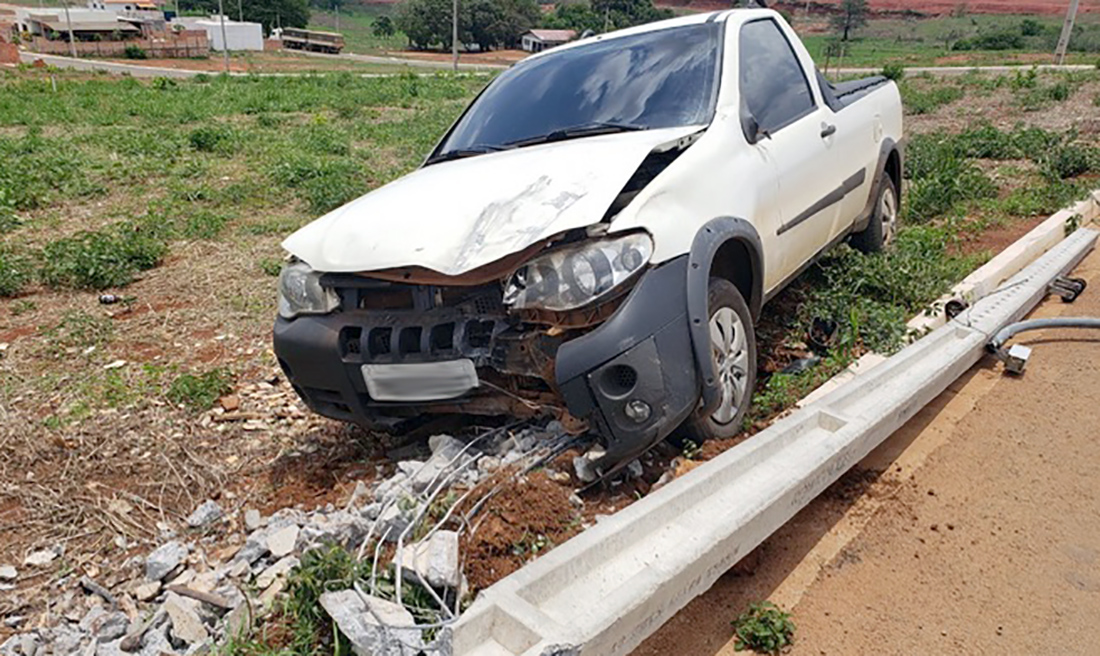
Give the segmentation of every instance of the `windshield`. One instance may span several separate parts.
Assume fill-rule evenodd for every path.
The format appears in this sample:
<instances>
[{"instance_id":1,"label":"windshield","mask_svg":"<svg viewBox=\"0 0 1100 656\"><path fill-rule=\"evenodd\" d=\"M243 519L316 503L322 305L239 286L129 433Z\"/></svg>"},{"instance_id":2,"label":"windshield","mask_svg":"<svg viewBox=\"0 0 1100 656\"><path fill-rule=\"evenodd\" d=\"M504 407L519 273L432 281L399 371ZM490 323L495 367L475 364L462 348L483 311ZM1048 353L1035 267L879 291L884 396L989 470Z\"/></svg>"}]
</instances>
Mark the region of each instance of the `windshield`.
<instances>
[{"instance_id":1,"label":"windshield","mask_svg":"<svg viewBox=\"0 0 1100 656\"><path fill-rule=\"evenodd\" d=\"M713 112L720 32L718 23L701 23L610 39L553 53L520 64L500 75L472 104L429 161L537 143L553 134L558 140L624 130L662 128L709 123Z\"/></svg>"}]
</instances>

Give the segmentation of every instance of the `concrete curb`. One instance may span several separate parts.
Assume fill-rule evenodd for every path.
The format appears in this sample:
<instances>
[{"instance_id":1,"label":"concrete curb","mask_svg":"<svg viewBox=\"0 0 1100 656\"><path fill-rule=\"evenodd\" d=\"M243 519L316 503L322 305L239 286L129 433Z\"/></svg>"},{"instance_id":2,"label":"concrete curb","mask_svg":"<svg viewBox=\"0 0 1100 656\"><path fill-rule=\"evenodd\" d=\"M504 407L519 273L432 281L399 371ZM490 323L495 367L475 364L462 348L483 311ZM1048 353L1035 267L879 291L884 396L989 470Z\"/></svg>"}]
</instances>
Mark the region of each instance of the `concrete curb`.
<instances>
[{"instance_id":1,"label":"concrete curb","mask_svg":"<svg viewBox=\"0 0 1100 656\"><path fill-rule=\"evenodd\" d=\"M619 512L484 591L454 627L454 653L459 656L508 654L616 656L630 651L881 442L982 357L986 341L997 329L1022 317L1046 296L1047 282L1073 268L1096 243L1097 231L1079 229L990 295L880 365L668 485Z\"/></svg>"},{"instance_id":2,"label":"concrete curb","mask_svg":"<svg viewBox=\"0 0 1100 656\"><path fill-rule=\"evenodd\" d=\"M1061 241L1065 237L1067 223L1075 216L1081 216L1081 225L1086 225L1100 217L1100 189L1090 192L1089 198L1058 211L970 274L932 304L933 312L919 314L906 323L912 336L919 337L945 324L947 320L945 308L949 301L962 300L969 306L983 298L1005 281ZM816 401L833 390L885 361L886 357L876 353L867 353L840 373L824 383L797 403L797 407L803 407Z\"/></svg>"}]
</instances>

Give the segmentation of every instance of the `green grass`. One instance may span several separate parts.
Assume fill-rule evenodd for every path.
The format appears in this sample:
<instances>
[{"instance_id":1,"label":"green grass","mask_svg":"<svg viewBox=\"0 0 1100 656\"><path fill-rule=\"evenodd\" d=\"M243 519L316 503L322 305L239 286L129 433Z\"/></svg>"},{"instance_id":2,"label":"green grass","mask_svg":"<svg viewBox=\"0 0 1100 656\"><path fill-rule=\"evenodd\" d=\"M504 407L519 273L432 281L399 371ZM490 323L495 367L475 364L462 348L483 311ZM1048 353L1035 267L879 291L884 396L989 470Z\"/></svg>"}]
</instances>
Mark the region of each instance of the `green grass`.
<instances>
[{"instance_id":1,"label":"green grass","mask_svg":"<svg viewBox=\"0 0 1100 656\"><path fill-rule=\"evenodd\" d=\"M849 42L840 64L846 67L880 67L889 62L913 66L953 65L966 66L1031 63L1036 54L1049 55L1050 59L1044 59L1039 63L1052 63L1054 51L1062 21L1061 17L1032 17L1001 15L975 15L958 17L874 19ZM1067 63L1094 64L1100 49L1100 21L1094 17L1079 16ZM982 48L961 50L966 44L962 42L1001 33L1020 34L1020 47L1004 50ZM831 34L802 34L802 39L818 65L824 65L827 46L834 38ZM1023 37L1021 27L1026 17L1038 23L1039 33ZM793 24L797 32L804 22L796 11ZM830 61L831 69L839 64L834 56Z\"/></svg>"},{"instance_id":2,"label":"green grass","mask_svg":"<svg viewBox=\"0 0 1100 656\"><path fill-rule=\"evenodd\" d=\"M173 380L167 391L167 398L174 403L183 404L194 410L199 411L211 408L218 399L232 390L232 376L230 372L224 369L216 368L200 374L185 373L180 375Z\"/></svg>"},{"instance_id":3,"label":"green grass","mask_svg":"<svg viewBox=\"0 0 1100 656\"><path fill-rule=\"evenodd\" d=\"M383 14L392 16L395 5L359 5L341 11L339 17L339 29L337 30L336 17L333 12L313 9L309 28L327 31L338 31L345 36L345 52L364 54L380 54L387 51L399 51L407 47L407 40L403 33L398 32L391 36L383 37L377 36L372 32L375 19Z\"/></svg>"}]
</instances>

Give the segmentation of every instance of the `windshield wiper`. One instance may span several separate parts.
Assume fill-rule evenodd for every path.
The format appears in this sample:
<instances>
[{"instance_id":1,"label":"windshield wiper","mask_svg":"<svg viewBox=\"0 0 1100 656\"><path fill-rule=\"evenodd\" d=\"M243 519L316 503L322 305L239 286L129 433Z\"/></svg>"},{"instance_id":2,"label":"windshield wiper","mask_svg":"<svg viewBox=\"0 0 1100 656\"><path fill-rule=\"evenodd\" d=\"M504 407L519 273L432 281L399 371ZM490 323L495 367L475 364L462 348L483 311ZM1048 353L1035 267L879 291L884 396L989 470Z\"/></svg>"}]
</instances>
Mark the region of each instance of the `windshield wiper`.
<instances>
[{"instance_id":1,"label":"windshield wiper","mask_svg":"<svg viewBox=\"0 0 1100 656\"><path fill-rule=\"evenodd\" d=\"M446 151L433 156L427 159L425 164L431 164L458 159L475 156L508 149L510 146L475 145L470 147Z\"/></svg>"},{"instance_id":2,"label":"windshield wiper","mask_svg":"<svg viewBox=\"0 0 1100 656\"><path fill-rule=\"evenodd\" d=\"M647 126L610 122L594 122L558 129L545 134L509 142L504 145L512 147L520 147L566 140L590 136L645 130Z\"/></svg>"}]
</instances>

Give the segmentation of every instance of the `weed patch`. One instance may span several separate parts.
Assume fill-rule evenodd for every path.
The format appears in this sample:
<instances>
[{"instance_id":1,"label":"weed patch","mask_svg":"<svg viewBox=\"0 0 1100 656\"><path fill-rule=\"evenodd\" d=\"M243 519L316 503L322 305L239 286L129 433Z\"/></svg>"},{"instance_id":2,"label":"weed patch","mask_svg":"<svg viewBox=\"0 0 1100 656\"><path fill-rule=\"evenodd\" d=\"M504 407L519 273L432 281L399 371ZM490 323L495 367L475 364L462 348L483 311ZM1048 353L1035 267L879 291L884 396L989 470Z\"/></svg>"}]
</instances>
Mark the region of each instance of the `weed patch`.
<instances>
[{"instance_id":1,"label":"weed patch","mask_svg":"<svg viewBox=\"0 0 1100 656\"><path fill-rule=\"evenodd\" d=\"M775 604L766 601L750 604L748 609L732 622L736 636L735 651L751 650L761 653L772 655L781 653L792 645L796 628L788 613L781 611Z\"/></svg>"},{"instance_id":2,"label":"weed patch","mask_svg":"<svg viewBox=\"0 0 1100 656\"><path fill-rule=\"evenodd\" d=\"M51 242L44 247L40 275L43 282L49 286L99 290L126 285L133 281L138 273L157 266L167 252L166 240L150 224L123 222L98 231L85 231L72 236Z\"/></svg>"},{"instance_id":3,"label":"weed patch","mask_svg":"<svg viewBox=\"0 0 1100 656\"><path fill-rule=\"evenodd\" d=\"M34 263L32 258L10 247L0 245L0 297L10 297L15 296L22 292L32 279L34 271Z\"/></svg>"},{"instance_id":4,"label":"weed patch","mask_svg":"<svg viewBox=\"0 0 1100 656\"><path fill-rule=\"evenodd\" d=\"M209 409L222 396L231 391L232 376L228 371L222 368L217 368L198 375L187 373L179 375L171 384L167 392L168 399L174 403L183 404L197 411Z\"/></svg>"}]
</instances>

